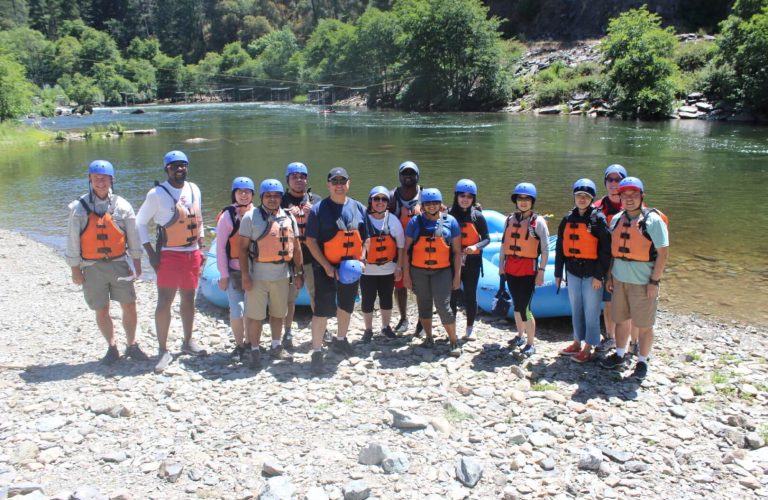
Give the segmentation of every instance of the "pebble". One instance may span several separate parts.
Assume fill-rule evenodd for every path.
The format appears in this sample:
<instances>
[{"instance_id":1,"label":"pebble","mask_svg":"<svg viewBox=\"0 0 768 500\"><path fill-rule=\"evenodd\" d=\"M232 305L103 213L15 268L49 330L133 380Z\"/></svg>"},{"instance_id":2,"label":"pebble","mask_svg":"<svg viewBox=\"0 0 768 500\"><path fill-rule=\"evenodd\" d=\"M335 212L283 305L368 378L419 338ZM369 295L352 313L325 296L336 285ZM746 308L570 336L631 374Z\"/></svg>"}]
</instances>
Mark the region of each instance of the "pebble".
<instances>
[{"instance_id":1,"label":"pebble","mask_svg":"<svg viewBox=\"0 0 768 500\"><path fill-rule=\"evenodd\" d=\"M380 465L389 452L388 448L378 443L368 443L360 452L358 458L358 463L365 465Z\"/></svg>"},{"instance_id":2,"label":"pebble","mask_svg":"<svg viewBox=\"0 0 768 500\"><path fill-rule=\"evenodd\" d=\"M366 500L370 495L370 488L365 480L356 480L345 483L343 490L343 496L344 500Z\"/></svg>"},{"instance_id":3,"label":"pebble","mask_svg":"<svg viewBox=\"0 0 768 500\"><path fill-rule=\"evenodd\" d=\"M382 469L389 474L397 473L399 474L407 472L410 466L409 460L405 454L401 452L392 452L387 454L381 463Z\"/></svg>"},{"instance_id":4,"label":"pebble","mask_svg":"<svg viewBox=\"0 0 768 500\"><path fill-rule=\"evenodd\" d=\"M603 460L603 454L601 450L595 447L591 446L581 450L579 457L578 468L583 470L598 471Z\"/></svg>"},{"instance_id":5,"label":"pebble","mask_svg":"<svg viewBox=\"0 0 768 500\"><path fill-rule=\"evenodd\" d=\"M466 486L470 488L474 488L482 477L484 470L483 465L470 457L462 456L457 458L455 470L457 479Z\"/></svg>"}]
</instances>

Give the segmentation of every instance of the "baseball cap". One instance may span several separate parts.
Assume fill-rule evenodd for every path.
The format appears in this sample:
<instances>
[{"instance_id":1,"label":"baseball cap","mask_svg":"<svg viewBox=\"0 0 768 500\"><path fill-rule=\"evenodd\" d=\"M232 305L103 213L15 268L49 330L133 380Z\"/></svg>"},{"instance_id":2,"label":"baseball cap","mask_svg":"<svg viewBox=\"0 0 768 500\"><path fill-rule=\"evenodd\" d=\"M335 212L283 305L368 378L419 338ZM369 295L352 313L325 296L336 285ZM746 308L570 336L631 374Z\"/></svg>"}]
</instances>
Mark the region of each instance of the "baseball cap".
<instances>
[{"instance_id":1,"label":"baseball cap","mask_svg":"<svg viewBox=\"0 0 768 500\"><path fill-rule=\"evenodd\" d=\"M404 161L399 167L399 173L402 173L406 170L413 170L416 174L417 176L420 175L419 169L418 167L414 162L410 161Z\"/></svg>"},{"instance_id":2,"label":"baseball cap","mask_svg":"<svg viewBox=\"0 0 768 500\"><path fill-rule=\"evenodd\" d=\"M349 176L347 172L344 168L339 167L335 167L330 170L328 174L327 179L330 180L335 177L341 177L345 179L349 179Z\"/></svg>"}]
</instances>

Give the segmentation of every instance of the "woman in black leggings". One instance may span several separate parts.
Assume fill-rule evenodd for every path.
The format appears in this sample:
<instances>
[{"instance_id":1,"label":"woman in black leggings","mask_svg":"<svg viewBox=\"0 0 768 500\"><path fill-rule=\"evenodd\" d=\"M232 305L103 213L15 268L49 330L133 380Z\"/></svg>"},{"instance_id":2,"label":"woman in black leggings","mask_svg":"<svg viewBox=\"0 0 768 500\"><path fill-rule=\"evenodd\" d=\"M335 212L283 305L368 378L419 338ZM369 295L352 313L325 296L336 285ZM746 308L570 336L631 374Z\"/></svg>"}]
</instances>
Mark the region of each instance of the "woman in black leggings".
<instances>
[{"instance_id":1,"label":"woman in black leggings","mask_svg":"<svg viewBox=\"0 0 768 500\"><path fill-rule=\"evenodd\" d=\"M482 268L482 249L490 242L486 220L482 214L480 206L477 202L477 188L474 181L467 179L461 179L456 184L453 204L448 211L457 220L461 227L461 240L462 256L461 279L463 290L452 294L451 301L451 307L455 315L458 305L458 293L463 293L466 318L466 328L463 340L473 340L473 327L477 312L477 287Z\"/></svg>"}]
</instances>

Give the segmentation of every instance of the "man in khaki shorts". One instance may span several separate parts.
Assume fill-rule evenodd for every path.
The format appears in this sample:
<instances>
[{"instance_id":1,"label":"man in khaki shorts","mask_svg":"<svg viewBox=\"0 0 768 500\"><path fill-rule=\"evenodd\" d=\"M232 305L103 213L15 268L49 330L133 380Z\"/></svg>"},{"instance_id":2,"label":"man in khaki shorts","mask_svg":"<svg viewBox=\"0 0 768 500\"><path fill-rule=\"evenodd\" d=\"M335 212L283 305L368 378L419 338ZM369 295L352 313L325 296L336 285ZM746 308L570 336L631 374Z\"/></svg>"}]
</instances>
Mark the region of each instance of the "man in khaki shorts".
<instances>
[{"instance_id":1,"label":"man in khaki shorts","mask_svg":"<svg viewBox=\"0 0 768 500\"><path fill-rule=\"evenodd\" d=\"M137 322L136 300L133 279L141 273L141 261L142 249L136 226L135 214L130 204L112 191L114 168L109 161L97 160L90 163L88 171L90 191L69 205L70 214L65 258L71 269L73 283L81 285L87 305L95 311L98 328L108 343L108 350L101 363L110 365L120 358L114 331L114 327L109 311L110 299L120 303L122 310L122 321L126 336L125 357L146 362L148 358L135 341ZM129 264L129 257L133 263L133 270Z\"/></svg>"},{"instance_id":2,"label":"man in khaki shorts","mask_svg":"<svg viewBox=\"0 0 768 500\"><path fill-rule=\"evenodd\" d=\"M600 363L605 369L623 368L625 351L632 326L637 327L639 335L639 353L632 377L639 381L645 380L648 369L648 359L652 345L661 278L669 255L669 235L665 216L657 210L643 207L644 187L639 178L627 177L619 183L619 192L624 210L616 214L611 221L613 261L606 286L612 294L612 315L616 325L616 351Z\"/></svg>"},{"instance_id":3,"label":"man in khaki shorts","mask_svg":"<svg viewBox=\"0 0 768 500\"><path fill-rule=\"evenodd\" d=\"M263 180L258 191L262 204L244 214L240 226L241 244L239 257L242 274L242 285L246 293L245 316L251 320L247 327L251 348L249 355L249 367L255 370L262 368L259 347L264 321L267 317L268 308L272 341L270 351L270 359L292 361L292 357L281 345L282 324L287 312L291 285L297 289L303 287L303 265L298 228L292 216L279 206L285 190L277 179ZM297 270L293 277L290 264Z\"/></svg>"}]
</instances>

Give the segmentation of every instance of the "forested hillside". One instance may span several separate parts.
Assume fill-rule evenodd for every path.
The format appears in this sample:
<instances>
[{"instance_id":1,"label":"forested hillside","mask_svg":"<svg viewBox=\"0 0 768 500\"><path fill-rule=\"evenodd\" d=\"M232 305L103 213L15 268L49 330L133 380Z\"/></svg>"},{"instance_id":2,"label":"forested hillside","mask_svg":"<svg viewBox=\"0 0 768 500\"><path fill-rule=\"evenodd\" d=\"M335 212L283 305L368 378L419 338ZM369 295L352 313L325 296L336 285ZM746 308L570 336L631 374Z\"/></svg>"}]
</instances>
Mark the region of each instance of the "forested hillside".
<instances>
[{"instance_id":1,"label":"forested hillside","mask_svg":"<svg viewBox=\"0 0 768 500\"><path fill-rule=\"evenodd\" d=\"M366 96L370 105L427 110L471 110L498 109L518 97L533 95L537 104L567 102L573 92L608 101L627 100L632 106L618 107L627 115L663 116L672 109L672 101L693 91L761 110L766 77L760 71L767 36L764 0L683 0L633 1L627 0L369 0L0 0L0 120L28 112L33 102L35 113L52 114L55 101L110 105L192 97L268 99L277 87L298 100L331 84L338 95L358 91ZM526 49L522 42L543 38L567 40L604 35L630 39L634 43L616 43L617 53L602 52L600 62L555 65L549 72L521 72L519 61ZM643 74L627 73L625 82L643 82L641 86L622 87L615 61L636 61L635 55L644 56ZM693 31L718 34L718 41L683 46L674 39L674 32ZM630 11L630 16L611 30L611 23ZM640 101L626 93L645 92Z\"/></svg>"}]
</instances>

